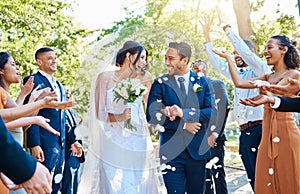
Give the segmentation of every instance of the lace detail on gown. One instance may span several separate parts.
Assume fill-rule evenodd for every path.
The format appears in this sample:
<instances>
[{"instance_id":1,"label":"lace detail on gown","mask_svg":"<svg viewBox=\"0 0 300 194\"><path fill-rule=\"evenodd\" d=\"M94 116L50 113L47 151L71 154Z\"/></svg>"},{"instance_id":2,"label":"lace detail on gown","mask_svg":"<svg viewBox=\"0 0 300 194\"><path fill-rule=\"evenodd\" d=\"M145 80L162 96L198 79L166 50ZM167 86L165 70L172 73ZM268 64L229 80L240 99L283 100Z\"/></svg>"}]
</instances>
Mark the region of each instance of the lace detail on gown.
<instances>
[{"instance_id":1,"label":"lace detail on gown","mask_svg":"<svg viewBox=\"0 0 300 194\"><path fill-rule=\"evenodd\" d=\"M163 181L160 171L159 163L156 157L155 153L148 129L147 123L142 104L142 97L135 102L134 106L136 110L134 115L136 119L139 118L136 125L139 126L136 131L134 130L124 129L124 122L100 122L99 129L92 129L95 130L99 130L100 139L97 143L89 145L86 163L83 172L82 181L79 187L79 193L124 194L162 194L167 193ZM121 114L127 106L121 100L117 103L113 101L114 97L113 88L106 91L106 113ZM88 160L93 160L93 162L88 162ZM93 177L90 173L95 174ZM93 146L100 146L96 148Z\"/></svg>"}]
</instances>

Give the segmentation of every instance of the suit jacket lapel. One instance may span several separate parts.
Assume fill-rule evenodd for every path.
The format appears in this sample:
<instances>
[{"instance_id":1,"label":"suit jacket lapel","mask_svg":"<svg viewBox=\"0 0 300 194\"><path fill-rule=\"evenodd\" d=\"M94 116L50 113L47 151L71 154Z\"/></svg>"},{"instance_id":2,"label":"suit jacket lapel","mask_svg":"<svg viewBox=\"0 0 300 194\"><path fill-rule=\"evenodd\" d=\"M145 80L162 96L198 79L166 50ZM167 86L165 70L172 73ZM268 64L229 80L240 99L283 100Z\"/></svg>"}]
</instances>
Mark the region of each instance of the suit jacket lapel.
<instances>
[{"instance_id":1,"label":"suit jacket lapel","mask_svg":"<svg viewBox=\"0 0 300 194\"><path fill-rule=\"evenodd\" d=\"M38 71L37 73L41 78L41 79L45 85L47 87L53 88L51 89L53 90L54 89L48 79L44 76ZM44 87L39 87L42 88L46 88Z\"/></svg>"},{"instance_id":2,"label":"suit jacket lapel","mask_svg":"<svg viewBox=\"0 0 300 194\"><path fill-rule=\"evenodd\" d=\"M183 95L180 89L174 76L172 76L168 75L168 77L169 83L168 81L169 86L173 89L177 96L182 106L184 105L184 102L181 100L185 99L183 97Z\"/></svg>"}]
</instances>

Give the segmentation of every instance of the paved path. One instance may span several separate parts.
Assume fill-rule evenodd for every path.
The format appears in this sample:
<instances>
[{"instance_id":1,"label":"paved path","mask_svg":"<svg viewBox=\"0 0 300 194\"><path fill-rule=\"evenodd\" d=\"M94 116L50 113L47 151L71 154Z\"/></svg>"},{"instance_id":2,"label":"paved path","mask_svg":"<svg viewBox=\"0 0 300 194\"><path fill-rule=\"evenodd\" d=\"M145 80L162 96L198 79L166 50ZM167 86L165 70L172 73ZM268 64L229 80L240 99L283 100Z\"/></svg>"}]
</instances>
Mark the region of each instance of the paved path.
<instances>
[{"instance_id":1,"label":"paved path","mask_svg":"<svg viewBox=\"0 0 300 194\"><path fill-rule=\"evenodd\" d=\"M243 170L238 169L229 167L225 167L227 184L228 184L228 188L229 194L253 194L252 188L251 187L248 181L248 179L245 171Z\"/></svg>"}]
</instances>

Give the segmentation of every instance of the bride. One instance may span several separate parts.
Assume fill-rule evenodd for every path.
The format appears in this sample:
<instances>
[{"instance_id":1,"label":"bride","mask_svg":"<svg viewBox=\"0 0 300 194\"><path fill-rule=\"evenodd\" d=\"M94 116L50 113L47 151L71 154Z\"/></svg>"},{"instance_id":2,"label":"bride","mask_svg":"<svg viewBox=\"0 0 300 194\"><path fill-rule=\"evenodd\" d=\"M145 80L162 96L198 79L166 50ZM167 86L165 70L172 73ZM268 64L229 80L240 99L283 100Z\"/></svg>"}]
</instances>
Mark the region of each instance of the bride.
<instances>
[{"instance_id":1,"label":"bride","mask_svg":"<svg viewBox=\"0 0 300 194\"><path fill-rule=\"evenodd\" d=\"M113 71L108 71L100 73L96 79L94 94L91 95L91 105L89 114L89 143L86 162L83 171L78 193L125 194L137 194L135 193L147 194L166 193L159 167L149 133L142 103L146 103L148 96L148 92L142 96L129 106L123 99L116 100L116 95L115 91L117 84L125 80L134 79L139 81L150 90L152 82L150 73L144 70L147 63L147 52L145 48L137 42L131 41L126 41L121 49L117 52L115 65L120 69ZM124 125L128 121L133 128L125 128Z\"/></svg>"}]
</instances>

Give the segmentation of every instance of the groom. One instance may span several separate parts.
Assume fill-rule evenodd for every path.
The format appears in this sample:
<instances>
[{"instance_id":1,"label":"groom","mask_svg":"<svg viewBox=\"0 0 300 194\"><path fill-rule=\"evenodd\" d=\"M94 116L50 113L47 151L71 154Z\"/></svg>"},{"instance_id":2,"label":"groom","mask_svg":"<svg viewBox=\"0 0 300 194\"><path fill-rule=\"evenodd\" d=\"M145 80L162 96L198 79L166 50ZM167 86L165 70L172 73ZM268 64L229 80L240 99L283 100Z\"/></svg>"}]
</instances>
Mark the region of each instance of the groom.
<instances>
[{"instance_id":1,"label":"groom","mask_svg":"<svg viewBox=\"0 0 300 194\"><path fill-rule=\"evenodd\" d=\"M163 167L167 167L163 171L165 184L167 188L168 194L199 194L204 192L206 172L205 167L207 160L210 156L210 149L207 142L206 131L209 124L210 118L215 106L213 98L215 93L212 88L207 82L205 77L199 77L194 73L189 70L188 65L191 55L191 47L186 43L171 42L165 56L165 64L168 70L168 74L165 74L160 77L156 78L151 88L148 101L146 114L148 122L157 126L163 126L165 129L160 131L160 159Z\"/></svg>"}]
</instances>

